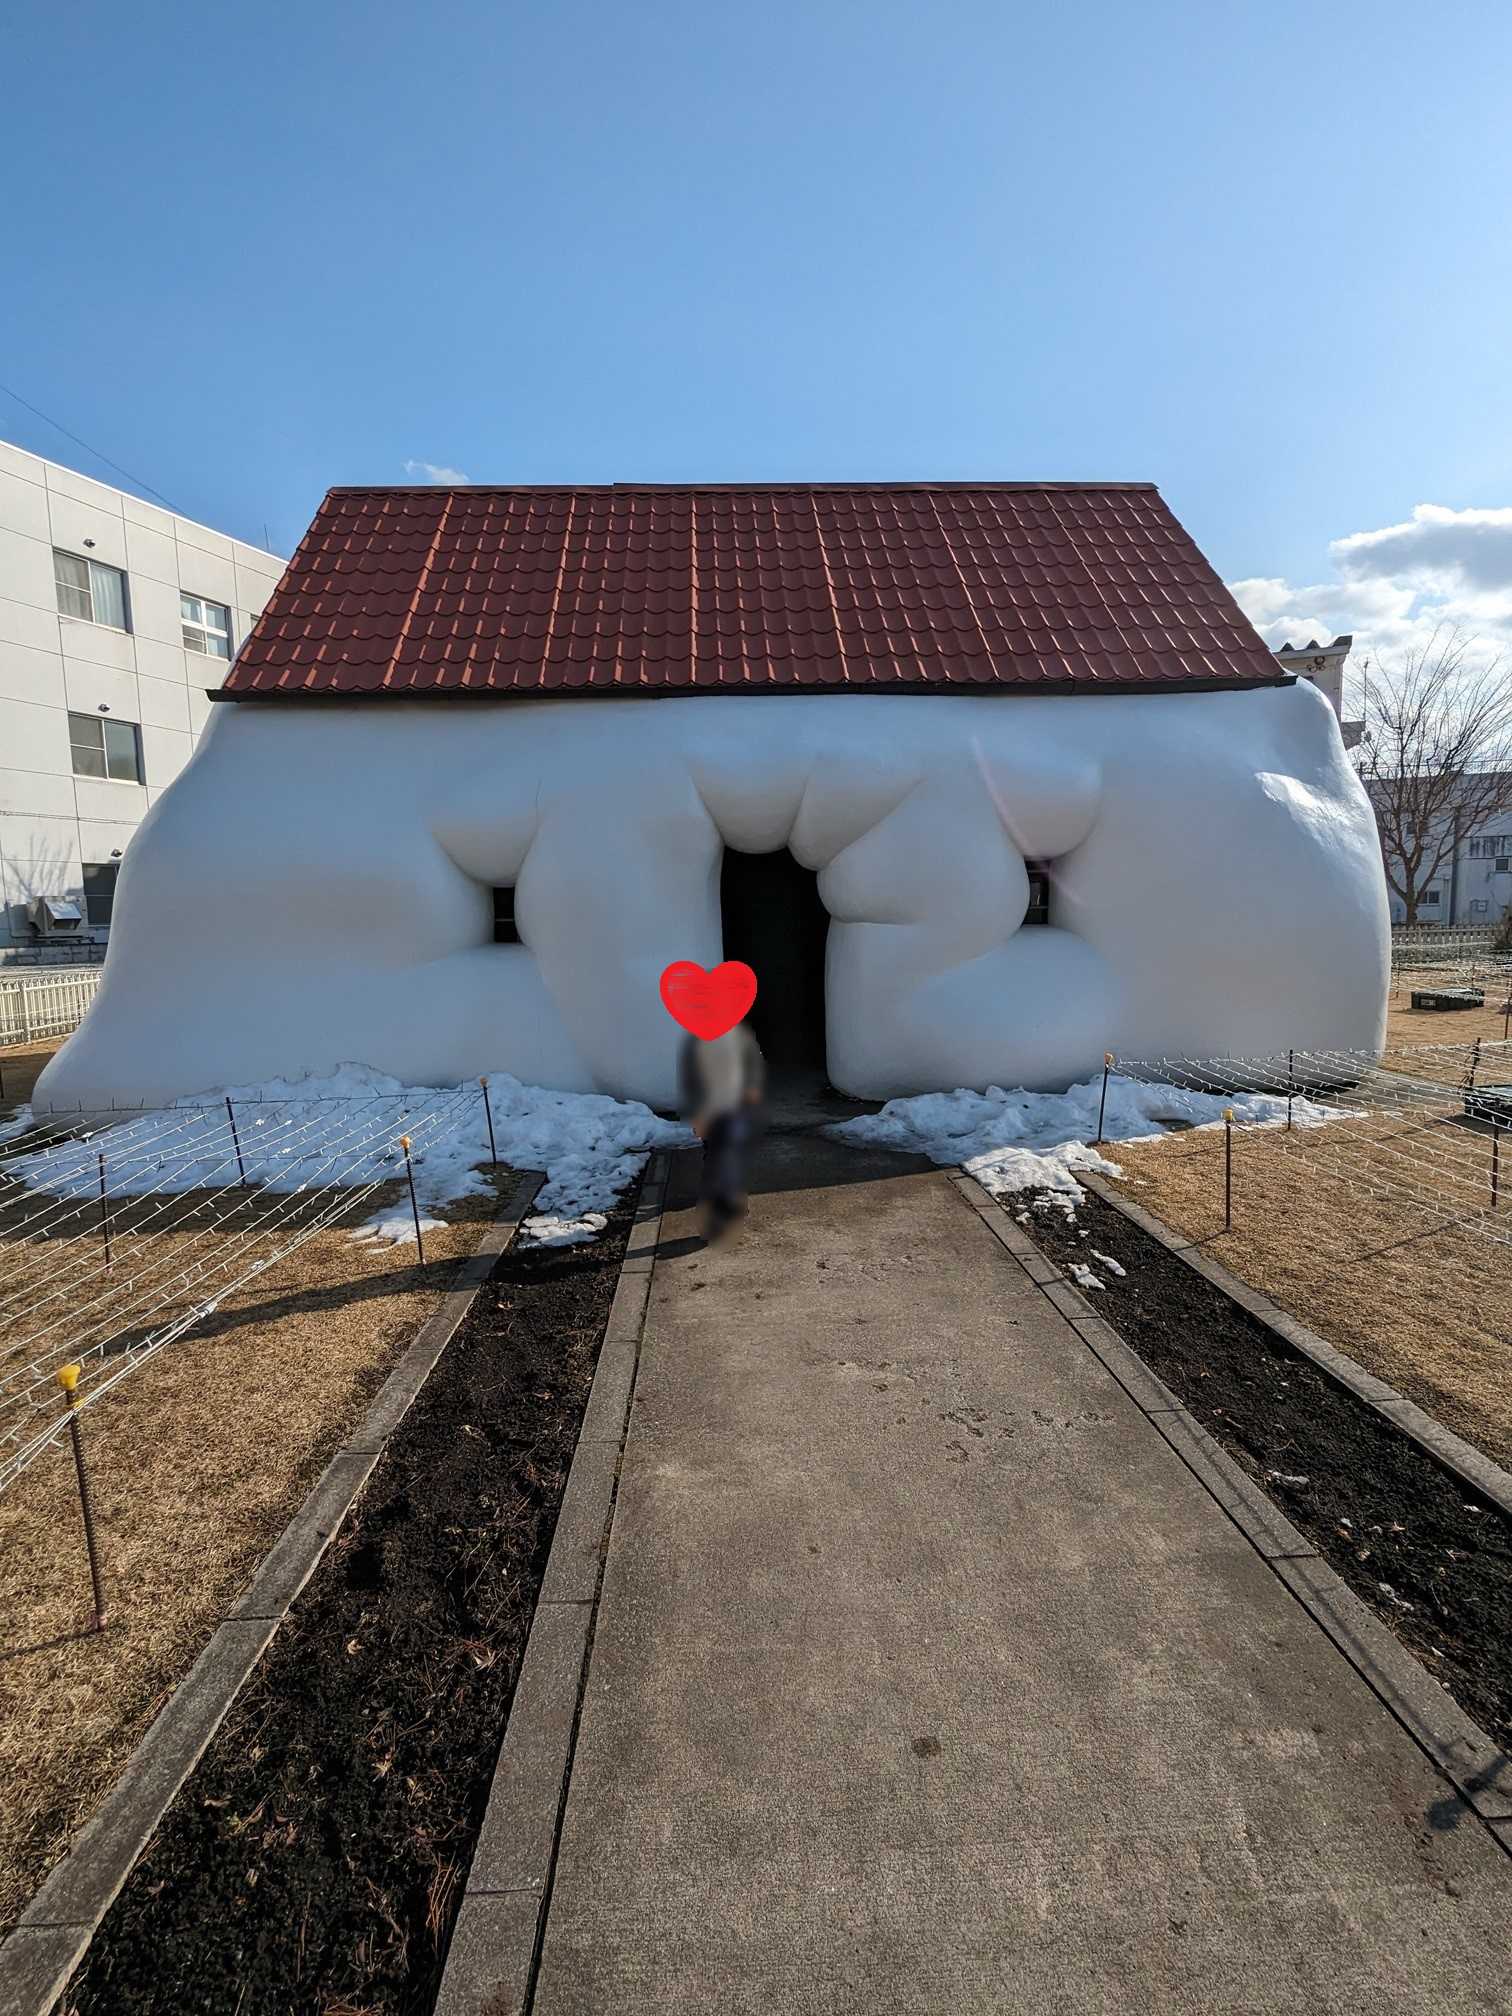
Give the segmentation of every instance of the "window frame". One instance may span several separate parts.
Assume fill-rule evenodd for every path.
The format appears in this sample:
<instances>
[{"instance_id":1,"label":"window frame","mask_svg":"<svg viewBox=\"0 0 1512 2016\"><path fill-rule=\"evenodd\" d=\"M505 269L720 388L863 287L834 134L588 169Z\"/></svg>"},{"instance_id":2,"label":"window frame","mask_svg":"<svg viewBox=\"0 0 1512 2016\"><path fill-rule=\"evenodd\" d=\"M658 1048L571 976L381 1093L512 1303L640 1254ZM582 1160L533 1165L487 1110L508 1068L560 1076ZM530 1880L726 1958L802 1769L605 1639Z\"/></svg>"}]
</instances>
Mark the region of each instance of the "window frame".
<instances>
[{"instance_id":1,"label":"window frame","mask_svg":"<svg viewBox=\"0 0 1512 2016\"><path fill-rule=\"evenodd\" d=\"M1050 924L1050 911L1053 883L1050 862L1030 858L1024 862L1029 882L1029 898L1021 928L1048 928Z\"/></svg>"},{"instance_id":2,"label":"window frame","mask_svg":"<svg viewBox=\"0 0 1512 2016\"><path fill-rule=\"evenodd\" d=\"M81 875L85 921L88 929L110 931L113 918L113 907L117 891L120 860L102 862L81 862ZM96 876L109 875L109 891L92 895L89 879L92 874ZM106 911L103 920L97 919L93 906L97 902L103 902Z\"/></svg>"},{"instance_id":3,"label":"window frame","mask_svg":"<svg viewBox=\"0 0 1512 2016\"><path fill-rule=\"evenodd\" d=\"M513 885L494 885L491 892L493 909L492 942L497 945L523 944L515 912L515 889Z\"/></svg>"},{"instance_id":4,"label":"window frame","mask_svg":"<svg viewBox=\"0 0 1512 2016\"><path fill-rule=\"evenodd\" d=\"M231 607L180 586L181 613L180 617L183 648L198 655L213 656L228 664L234 654L233 620ZM184 603L194 603L204 614L214 609L225 617L224 632L202 620L191 617L184 612ZM224 652L208 648L210 638L221 638L225 645ZM190 643L189 636L190 631L196 631L206 641L200 644Z\"/></svg>"},{"instance_id":5,"label":"window frame","mask_svg":"<svg viewBox=\"0 0 1512 2016\"><path fill-rule=\"evenodd\" d=\"M145 759L140 724L108 715L90 714L69 710L67 714L72 774L92 782L108 781L129 784L139 788L145 787ZM108 728L129 730L132 736L134 775L123 776L111 770ZM77 734L76 723L98 731L98 755L102 768L98 771L79 767L77 759L81 747L89 747L89 739Z\"/></svg>"},{"instance_id":6,"label":"window frame","mask_svg":"<svg viewBox=\"0 0 1512 2016\"><path fill-rule=\"evenodd\" d=\"M70 620L85 621L118 634L132 634L129 575L126 569L54 546L52 550L54 561L55 598L59 615ZM119 578L123 621L120 625L108 622L96 614L95 575L97 571L107 572ZM59 560L68 560L85 569L88 576L88 587L82 588L76 583L64 582L59 576L57 564ZM90 608L88 615L63 607L61 595L64 591L74 595L83 594L88 596Z\"/></svg>"}]
</instances>

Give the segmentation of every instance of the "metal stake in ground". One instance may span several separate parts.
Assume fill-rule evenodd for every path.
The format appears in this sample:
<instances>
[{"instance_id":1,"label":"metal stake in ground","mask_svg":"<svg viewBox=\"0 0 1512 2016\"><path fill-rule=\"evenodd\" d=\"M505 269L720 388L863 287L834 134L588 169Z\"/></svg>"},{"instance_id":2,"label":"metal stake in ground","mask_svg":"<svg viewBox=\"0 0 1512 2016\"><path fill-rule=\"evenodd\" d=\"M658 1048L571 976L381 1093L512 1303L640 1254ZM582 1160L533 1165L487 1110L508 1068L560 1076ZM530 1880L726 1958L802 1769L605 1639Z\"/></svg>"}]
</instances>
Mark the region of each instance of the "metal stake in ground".
<instances>
[{"instance_id":1,"label":"metal stake in ground","mask_svg":"<svg viewBox=\"0 0 1512 2016\"><path fill-rule=\"evenodd\" d=\"M1232 1107L1226 1107L1224 1111L1225 1133L1225 1232L1231 1230L1232 1220L1232 1146L1234 1111Z\"/></svg>"},{"instance_id":2,"label":"metal stake in ground","mask_svg":"<svg viewBox=\"0 0 1512 2016\"><path fill-rule=\"evenodd\" d=\"M107 1269L112 1264L111 1259L112 1227L107 1199L107 1189L105 1159L103 1151L98 1153L100 1215L104 1241L105 1263Z\"/></svg>"},{"instance_id":3,"label":"metal stake in ground","mask_svg":"<svg viewBox=\"0 0 1512 2016\"><path fill-rule=\"evenodd\" d=\"M1467 1089L1474 1089L1481 1048L1481 1039L1478 1035L1473 1041L1472 1052L1469 1068Z\"/></svg>"},{"instance_id":4,"label":"metal stake in ground","mask_svg":"<svg viewBox=\"0 0 1512 2016\"><path fill-rule=\"evenodd\" d=\"M1286 1131L1292 1131L1293 1121L1293 1102L1295 1090L1294 1061L1294 1051L1289 1049L1288 1054L1288 1095Z\"/></svg>"},{"instance_id":5,"label":"metal stake in ground","mask_svg":"<svg viewBox=\"0 0 1512 2016\"><path fill-rule=\"evenodd\" d=\"M425 1265L420 1223L413 1173L410 1136L400 1136L400 1144L404 1152L419 1263Z\"/></svg>"},{"instance_id":6,"label":"metal stake in ground","mask_svg":"<svg viewBox=\"0 0 1512 2016\"><path fill-rule=\"evenodd\" d=\"M1491 1209L1499 1209L1499 1172L1501 1127L1499 1122L1493 1115L1492 1122L1492 1148L1490 1182L1491 1190Z\"/></svg>"},{"instance_id":7,"label":"metal stake in ground","mask_svg":"<svg viewBox=\"0 0 1512 2016\"><path fill-rule=\"evenodd\" d=\"M75 1363L64 1366L56 1375L58 1383L65 1393L69 1410L69 1425L79 1487L86 1546L90 1571L95 1615L93 1628L97 1631L103 1630L107 1621L95 1533L92 1501L78 1415L79 1403L76 1391L82 1367Z\"/></svg>"},{"instance_id":8,"label":"metal stake in ground","mask_svg":"<svg viewBox=\"0 0 1512 2016\"><path fill-rule=\"evenodd\" d=\"M231 1098L228 1094L225 1101L238 1166L240 1183L245 1187L247 1178Z\"/></svg>"},{"instance_id":9,"label":"metal stake in ground","mask_svg":"<svg viewBox=\"0 0 1512 2016\"><path fill-rule=\"evenodd\" d=\"M492 1167L497 1170L498 1163L487 1076L482 1076L479 1081L482 1089L486 1115Z\"/></svg>"},{"instance_id":10,"label":"metal stake in ground","mask_svg":"<svg viewBox=\"0 0 1512 2016\"><path fill-rule=\"evenodd\" d=\"M1099 1111L1098 1129L1094 1145L1102 1145L1104 1138L1104 1120L1109 1073L1115 1060L1113 1052L1105 1052Z\"/></svg>"}]
</instances>

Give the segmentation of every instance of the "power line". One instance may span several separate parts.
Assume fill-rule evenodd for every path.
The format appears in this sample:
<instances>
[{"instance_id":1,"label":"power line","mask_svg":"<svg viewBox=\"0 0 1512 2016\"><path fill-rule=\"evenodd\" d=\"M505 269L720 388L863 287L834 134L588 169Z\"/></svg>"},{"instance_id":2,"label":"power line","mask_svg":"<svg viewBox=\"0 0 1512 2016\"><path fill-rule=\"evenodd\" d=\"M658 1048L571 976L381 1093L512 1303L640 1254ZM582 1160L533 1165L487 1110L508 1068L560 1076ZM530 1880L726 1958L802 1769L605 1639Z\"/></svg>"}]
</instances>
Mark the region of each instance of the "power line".
<instances>
[{"instance_id":1,"label":"power line","mask_svg":"<svg viewBox=\"0 0 1512 2016\"><path fill-rule=\"evenodd\" d=\"M130 482L159 500L171 511L184 515L178 507L152 486L117 463L7 386L0 382L0 391L100 461L125 477Z\"/></svg>"}]
</instances>

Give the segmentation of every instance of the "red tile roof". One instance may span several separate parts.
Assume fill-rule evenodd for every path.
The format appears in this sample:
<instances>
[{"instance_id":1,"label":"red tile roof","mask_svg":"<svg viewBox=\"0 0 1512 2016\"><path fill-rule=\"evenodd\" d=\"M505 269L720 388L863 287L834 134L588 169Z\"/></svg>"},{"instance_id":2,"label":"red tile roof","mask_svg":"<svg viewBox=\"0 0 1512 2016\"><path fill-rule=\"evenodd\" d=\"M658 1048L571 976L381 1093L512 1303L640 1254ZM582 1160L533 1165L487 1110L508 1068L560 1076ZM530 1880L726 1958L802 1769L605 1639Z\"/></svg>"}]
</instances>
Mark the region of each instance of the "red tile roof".
<instances>
[{"instance_id":1,"label":"red tile roof","mask_svg":"<svg viewBox=\"0 0 1512 2016\"><path fill-rule=\"evenodd\" d=\"M898 483L865 484L332 489L224 683L227 699L784 690L1006 689L1037 692L1251 686L1287 677L1151 484Z\"/></svg>"}]
</instances>

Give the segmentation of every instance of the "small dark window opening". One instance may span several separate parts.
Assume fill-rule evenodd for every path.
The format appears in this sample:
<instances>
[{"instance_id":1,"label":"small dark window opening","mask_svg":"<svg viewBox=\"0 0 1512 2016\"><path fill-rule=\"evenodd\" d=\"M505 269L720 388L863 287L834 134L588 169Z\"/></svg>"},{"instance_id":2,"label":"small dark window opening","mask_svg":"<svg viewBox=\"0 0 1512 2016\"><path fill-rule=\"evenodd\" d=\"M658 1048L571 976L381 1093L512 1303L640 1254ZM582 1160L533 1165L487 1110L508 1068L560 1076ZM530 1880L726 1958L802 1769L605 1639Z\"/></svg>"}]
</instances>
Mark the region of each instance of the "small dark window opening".
<instances>
[{"instance_id":1,"label":"small dark window opening","mask_svg":"<svg viewBox=\"0 0 1512 2016\"><path fill-rule=\"evenodd\" d=\"M521 942L515 918L513 887L495 887L492 892L493 898L493 942L497 944L517 944Z\"/></svg>"},{"instance_id":2,"label":"small dark window opening","mask_svg":"<svg viewBox=\"0 0 1512 2016\"><path fill-rule=\"evenodd\" d=\"M99 864L83 863L82 876L87 921L90 929L108 929L111 925L115 890L120 864L115 862Z\"/></svg>"},{"instance_id":3,"label":"small dark window opening","mask_svg":"<svg viewBox=\"0 0 1512 2016\"><path fill-rule=\"evenodd\" d=\"M1049 922L1050 878L1048 866L1040 863L1026 862L1029 881L1029 905L1023 921L1026 926L1047 926Z\"/></svg>"}]
</instances>

